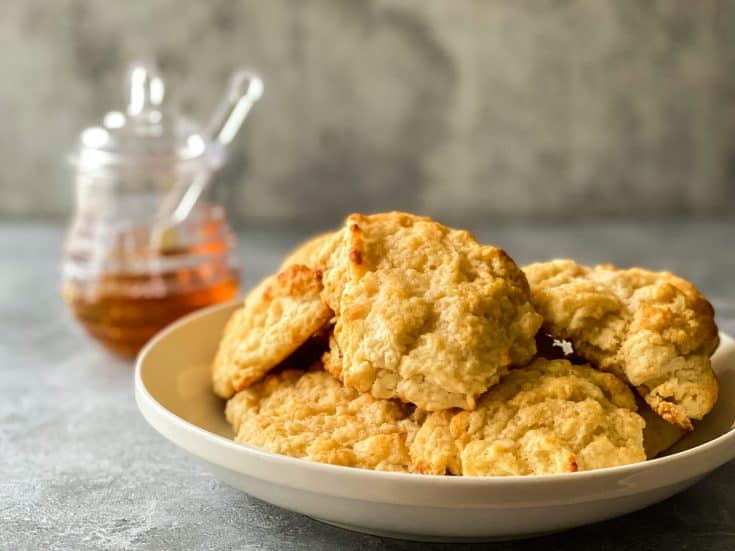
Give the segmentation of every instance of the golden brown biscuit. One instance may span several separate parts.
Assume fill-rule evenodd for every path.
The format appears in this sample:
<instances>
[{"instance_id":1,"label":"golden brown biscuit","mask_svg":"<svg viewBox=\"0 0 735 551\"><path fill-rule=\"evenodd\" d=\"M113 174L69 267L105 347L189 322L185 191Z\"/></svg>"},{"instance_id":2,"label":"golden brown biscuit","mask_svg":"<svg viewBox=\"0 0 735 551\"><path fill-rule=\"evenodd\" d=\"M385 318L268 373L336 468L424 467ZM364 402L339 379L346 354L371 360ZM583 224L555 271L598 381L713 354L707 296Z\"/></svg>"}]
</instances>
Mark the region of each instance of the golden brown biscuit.
<instances>
[{"instance_id":1,"label":"golden brown biscuit","mask_svg":"<svg viewBox=\"0 0 735 551\"><path fill-rule=\"evenodd\" d=\"M282 271L265 279L246 297L243 307L235 312L227 325L213 364L213 381L215 393L223 398L227 398L257 381L271 369L283 361L329 322L333 314L321 298L322 285L319 273L300 265L291 265Z\"/></svg>"},{"instance_id":2,"label":"golden brown biscuit","mask_svg":"<svg viewBox=\"0 0 735 551\"><path fill-rule=\"evenodd\" d=\"M648 459L654 458L670 448L687 433L677 425L669 423L653 411L643 399L638 396L637 400L638 412L646 423L643 433L644 447ZM539 356L549 359L565 359L574 364L584 364L588 363L575 354L570 343L566 341L560 341L542 330L536 335L536 342Z\"/></svg>"},{"instance_id":3,"label":"golden brown biscuit","mask_svg":"<svg viewBox=\"0 0 735 551\"><path fill-rule=\"evenodd\" d=\"M480 245L468 232L450 229L430 219L403 213L349 216L324 272L324 299L337 314L334 332L337 345L342 354L342 380L346 385L379 398L397 398L431 411L452 407L473 408L477 396L496 383L509 365L524 365L535 353L534 336L542 320L530 304L528 286L523 273L502 249Z\"/></svg>"},{"instance_id":4,"label":"golden brown biscuit","mask_svg":"<svg viewBox=\"0 0 735 551\"><path fill-rule=\"evenodd\" d=\"M236 441L273 452L324 463L378 470L409 472L411 463L408 448L418 425L412 418L413 407L395 401L375 399L368 394L361 394L341 384L329 374L317 367L309 371L289 370L270 375L260 382L235 395L227 404L226 416L236 432Z\"/></svg>"},{"instance_id":5,"label":"golden brown biscuit","mask_svg":"<svg viewBox=\"0 0 735 551\"><path fill-rule=\"evenodd\" d=\"M323 368L334 377L341 382L343 382L342 354L339 348L333 333L329 337L329 350L323 354L322 358Z\"/></svg>"},{"instance_id":6,"label":"golden brown biscuit","mask_svg":"<svg viewBox=\"0 0 735 551\"><path fill-rule=\"evenodd\" d=\"M575 366L566 360L548 360L539 358L527 367L513 370L486 394L481 397L475 411L448 410L431 413L417 434L410 449L415 470L426 473L475 476L549 474L601 468L642 461L646 458L643 446L643 419L635 412L636 404L634 396L626 384L614 375L596 370L588 366Z\"/></svg>"},{"instance_id":7,"label":"golden brown biscuit","mask_svg":"<svg viewBox=\"0 0 735 551\"><path fill-rule=\"evenodd\" d=\"M638 412L644 420L646 424L643 433L645 451L648 459L655 458L670 448L680 440L688 432L677 425L669 423L657 414L647 405L645 401L639 398L638 401Z\"/></svg>"},{"instance_id":8,"label":"golden brown biscuit","mask_svg":"<svg viewBox=\"0 0 735 551\"><path fill-rule=\"evenodd\" d=\"M712 307L692 284L667 272L656 273L638 268L620 270L608 265L587 268L567 259L555 261L533 264L524 268L531 287L533 304L544 319L544 326L553 336L571 340L576 353L600 368L624 375L655 412L669 422L688 430L692 429L691 419L700 419L711 410L717 399L718 385L709 360L719 341Z\"/></svg>"},{"instance_id":9,"label":"golden brown biscuit","mask_svg":"<svg viewBox=\"0 0 735 551\"><path fill-rule=\"evenodd\" d=\"M280 269L282 270L291 265L296 264L303 265L315 270L321 269L336 245L340 235L336 232L329 232L317 235L309 239L300 245L287 256L282 263Z\"/></svg>"}]
</instances>

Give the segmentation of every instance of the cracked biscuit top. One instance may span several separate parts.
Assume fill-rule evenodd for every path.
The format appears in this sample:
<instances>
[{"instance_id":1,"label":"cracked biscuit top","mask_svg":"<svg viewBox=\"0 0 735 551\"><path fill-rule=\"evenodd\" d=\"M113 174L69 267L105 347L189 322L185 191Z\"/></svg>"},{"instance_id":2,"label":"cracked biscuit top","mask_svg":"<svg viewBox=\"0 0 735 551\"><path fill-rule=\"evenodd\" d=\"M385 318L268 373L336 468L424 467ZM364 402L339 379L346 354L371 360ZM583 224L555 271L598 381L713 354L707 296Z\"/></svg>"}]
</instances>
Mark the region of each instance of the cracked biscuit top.
<instances>
[{"instance_id":1,"label":"cracked biscuit top","mask_svg":"<svg viewBox=\"0 0 735 551\"><path fill-rule=\"evenodd\" d=\"M324 463L378 470L410 472L411 464L408 447L418 427L412 416L414 407L396 401L377 399L368 394L362 394L343 385L328 373L315 366L308 371L291 369L268 375L265 379L237 394L227 402L226 415L236 434L235 441L273 452Z\"/></svg>"},{"instance_id":2,"label":"cracked biscuit top","mask_svg":"<svg viewBox=\"0 0 735 551\"><path fill-rule=\"evenodd\" d=\"M486 394L481 397L475 411L448 410L431 413L421 427L411 445L410 452L416 471L430 474L449 474L471 476L494 476L548 474L603 468L646 460L643 444L644 421L636 412L635 398L627 385L613 374L599 371L587 366L573 365L566 360L548 360L539 358L525 368L514 369Z\"/></svg>"},{"instance_id":3,"label":"cracked biscuit top","mask_svg":"<svg viewBox=\"0 0 735 551\"><path fill-rule=\"evenodd\" d=\"M243 307L235 311L227 324L212 367L214 392L221 397L228 398L260 379L271 369L286 359L313 335L326 325L334 314L321 299L322 284L320 273L302 265L291 264L277 274L267 278L249 293L245 299Z\"/></svg>"},{"instance_id":4,"label":"cracked biscuit top","mask_svg":"<svg viewBox=\"0 0 735 551\"><path fill-rule=\"evenodd\" d=\"M590 268L569 260L555 260L530 265L524 268L529 281L534 305L544 319L544 326L553 336L571 341L577 354L601 369L616 372L628 380L637 390L653 411L669 422L687 430L693 430L692 419L699 420L711 410L717 400L718 385L709 360L719 341L713 308L691 283L668 272L653 272L638 268L622 270L606 265Z\"/></svg>"},{"instance_id":5,"label":"cracked biscuit top","mask_svg":"<svg viewBox=\"0 0 735 551\"><path fill-rule=\"evenodd\" d=\"M308 239L289 253L286 258L282 261L280 269L283 270L292 265L296 264L305 266L313 270L321 270L332 251L336 245L340 237L338 232L328 232L316 235Z\"/></svg>"},{"instance_id":6,"label":"cracked biscuit top","mask_svg":"<svg viewBox=\"0 0 735 551\"><path fill-rule=\"evenodd\" d=\"M502 249L480 245L468 232L450 229L430 219L403 213L394 212L374 215L350 215L324 268L324 300L336 314L335 341L341 355L341 378L345 385L380 398L396 398L430 411L454 407L472 409L478 396L496 383L510 365L525 365L535 354L534 337L542 320L530 304L528 285L523 273Z\"/></svg>"}]
</instances>

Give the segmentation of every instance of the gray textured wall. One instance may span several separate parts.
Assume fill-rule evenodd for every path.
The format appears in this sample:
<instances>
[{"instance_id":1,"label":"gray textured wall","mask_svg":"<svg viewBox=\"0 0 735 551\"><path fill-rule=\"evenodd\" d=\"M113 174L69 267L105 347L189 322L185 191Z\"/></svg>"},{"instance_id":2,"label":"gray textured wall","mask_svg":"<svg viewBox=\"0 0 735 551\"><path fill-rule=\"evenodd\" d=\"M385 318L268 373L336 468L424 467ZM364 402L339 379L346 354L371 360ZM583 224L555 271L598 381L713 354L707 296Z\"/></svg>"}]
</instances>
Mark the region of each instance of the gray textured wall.
<instances>
[{"instance_id":1,"label":"gray textured wall","mask_svg":"<svg viewBox=\"0 0 735 551\"><path fill-rule=\"evenodd\" d=\"M0 213L7 215L65 215L72 205L71 184L61 156L73 145L76 131L125 99L121 83L129 59L144 53L156 54L185 110L204 118L215 104L232 68L241 63L259 69L266 82L266 95L234 149L234 159L221 181L242 221L303 224L335 218L350 210L405 208L437 214L452 222L508 215L558 217L615 213L735 213L735 2L539 1L402 0L212 1L149 0L136 2L5 0L0 19L0 117Z\"/></svg>"}]
</instances>

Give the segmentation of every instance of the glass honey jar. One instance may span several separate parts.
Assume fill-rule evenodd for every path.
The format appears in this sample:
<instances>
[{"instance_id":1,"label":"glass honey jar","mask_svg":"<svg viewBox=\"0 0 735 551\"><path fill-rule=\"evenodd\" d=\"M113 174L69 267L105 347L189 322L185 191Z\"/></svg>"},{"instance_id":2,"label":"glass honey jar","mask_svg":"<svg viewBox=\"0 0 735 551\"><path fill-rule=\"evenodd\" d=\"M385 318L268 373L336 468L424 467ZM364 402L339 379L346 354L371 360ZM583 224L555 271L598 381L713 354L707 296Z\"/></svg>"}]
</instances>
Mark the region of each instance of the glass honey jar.
<instances>
[{"instance_id":1,"label":"glass honey jar","mask_svg":"<svg viewBox=\"0 0 735 551\"><path fill-rule=\"evenodd\" d=\"M226 159L226 144L236 132L249 107L243 104L235 89L225 100L209 131L203 131L197 123L181 115L165 103L164 84L157 71L150 64L140 63L133 66L129 74L130 98L125 112L111 111L105 115L101 124L82 131L79 147L72 157L76 191L76 207L65 245L63 267L63 296L74 316L90 335L116 354L127 357L133 357L152 336L169 323L199 308L231 300L238 295L240 278L234 238L223 207L202 192Z\"/></svg>"}]
</instances>

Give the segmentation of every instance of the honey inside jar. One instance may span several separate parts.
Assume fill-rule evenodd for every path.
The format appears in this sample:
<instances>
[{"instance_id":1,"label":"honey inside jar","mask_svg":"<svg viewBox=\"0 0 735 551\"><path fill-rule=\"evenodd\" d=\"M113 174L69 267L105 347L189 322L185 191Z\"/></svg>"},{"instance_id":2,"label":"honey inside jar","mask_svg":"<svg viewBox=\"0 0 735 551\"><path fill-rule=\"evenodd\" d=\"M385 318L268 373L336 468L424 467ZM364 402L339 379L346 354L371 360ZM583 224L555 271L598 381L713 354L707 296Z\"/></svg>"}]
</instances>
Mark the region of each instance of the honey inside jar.
<instances>
[{"instance_id":1,"label":"honey inside jar","mask_svg":"<svg viewBox=\"0 0 735 551\"><path fill-rule=\"evenodd\" d=\"M198 216L192 217L189 235L191 243L177 248L161 250L150 249L147 228L139 227L124 232L114 240L115 245L108 247L101 241L88 238L95 229L79 224L73 227L67 242L63 295L73 314L89 334L114 353L124 357L133 357L155 333L173 321L200 308L231 300L237 296L239 289L239 275L234 256L234 242L220 208L208 207ZM105 258L100 270L99 257Z\"/></svg>"}]
</instances>

